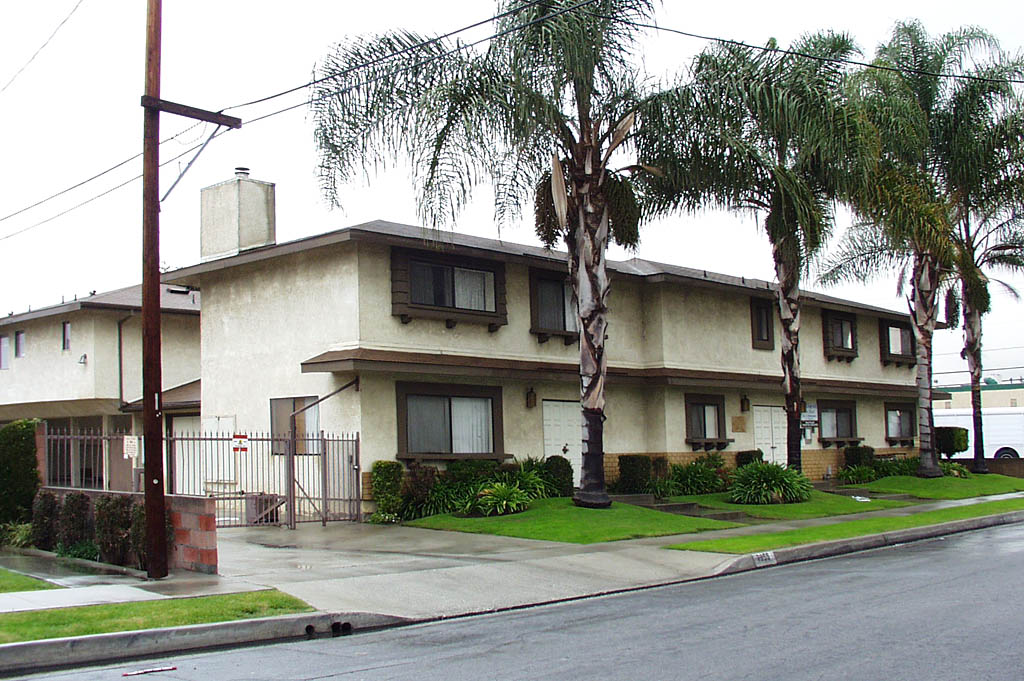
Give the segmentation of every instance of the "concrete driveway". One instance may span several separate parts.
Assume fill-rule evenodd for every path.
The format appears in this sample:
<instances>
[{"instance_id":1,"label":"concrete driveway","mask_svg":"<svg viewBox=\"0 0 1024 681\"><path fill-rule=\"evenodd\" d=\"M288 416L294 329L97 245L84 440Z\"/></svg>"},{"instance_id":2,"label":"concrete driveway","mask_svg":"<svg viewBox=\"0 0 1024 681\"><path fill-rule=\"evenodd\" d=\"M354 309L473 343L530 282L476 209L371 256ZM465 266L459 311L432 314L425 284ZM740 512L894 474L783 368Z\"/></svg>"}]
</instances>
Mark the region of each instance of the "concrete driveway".
<instances>
[{"instance_id":1,"label":"concrete driveway","mask_svg":"<svg viewBox=\"0 0 1024 681\"><path fill-rule=\"evenodd\" d=\"M274 587L300 598L321 610L376 613L409 618L447 617L566 599L707 576L730 563L735 556L659 549L677 539L663 536L656 547L627 541L580 545L394 526L345 523L304 524L294 531L275 527L218 529L219 572L226 578Z\"/></svg>"}]
</instances>

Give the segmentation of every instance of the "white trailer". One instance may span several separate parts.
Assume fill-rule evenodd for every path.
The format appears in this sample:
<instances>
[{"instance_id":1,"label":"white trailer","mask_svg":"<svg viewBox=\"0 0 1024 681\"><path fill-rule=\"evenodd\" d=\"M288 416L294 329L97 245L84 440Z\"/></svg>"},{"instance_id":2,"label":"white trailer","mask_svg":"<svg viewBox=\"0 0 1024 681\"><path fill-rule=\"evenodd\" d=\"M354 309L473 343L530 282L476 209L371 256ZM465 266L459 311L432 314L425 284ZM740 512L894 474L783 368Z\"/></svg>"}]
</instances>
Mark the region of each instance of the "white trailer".
<instances>
[{"instance_id":1,"label":"white trailer","mask_svg":"<svg viewBox=\"0 0 1024 681\"><path fill-rule=\"evenodd\" d=\"M1024 407L1008 407L1004 408L982 408L984 443L984 453L986 458L1020 458L1024 453ZM946 426L954 426L966 428L968 432L968 449L964 452L957 454L955 458L973 458L973 417L971 409L933 409L935 427Z\"/></svg>"}]
</instances>

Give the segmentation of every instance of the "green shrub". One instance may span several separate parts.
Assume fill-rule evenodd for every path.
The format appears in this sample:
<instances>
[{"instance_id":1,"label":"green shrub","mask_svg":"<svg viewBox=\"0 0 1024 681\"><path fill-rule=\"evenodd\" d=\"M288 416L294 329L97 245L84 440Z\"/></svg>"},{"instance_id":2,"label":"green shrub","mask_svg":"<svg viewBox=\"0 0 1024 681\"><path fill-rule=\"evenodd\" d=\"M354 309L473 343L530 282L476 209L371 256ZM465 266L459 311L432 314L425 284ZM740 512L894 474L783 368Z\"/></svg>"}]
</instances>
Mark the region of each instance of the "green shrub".
<instances>
[{"instance_id":1,"label":"green shrub","mask_svg":"<svg viewBox=\"0 0 1024 681\"><path fill-rule=\"evenodd\" d=\"M556 455L547 458L544 462L543 469L546 476L553 489L551 496L566 497L572 496L574 487L573 480L573 471L572 466L568 459L561 456Z\"/></svg>"},{"instance_id":2,"label":"green shrub","mask_svg":"<svg viewBox=\"0 0 1024 681\"><path fill-rule=\"evenodd\" d=\"M537 472L533 471L525 471L517 466L513 470L496 472L492 479L493 481L516 486L527 494L529 499L545 498L548 496L545 482Z\"/></svg>"},{"instance_id":3,"label":"green shrub","mask_svg":"<svg viewBox=\"0 0 1024 681\"><path fill-rule=\"evenodd\" d=\"M61 509L59 501L55 495L47 491L41 491L33 502L32 521L32 544L37 548L49 551L55 547L58 541L57 536L58 517Z\"/></svg>"},{"instance_id":4,"label":"green shrub","mask_svg":"<svg viewBox=\"0 0 1024 681\"><path fill-rule=\"evenodd\" d=\"M618 455L619 476L616 488L619 494L635 494L644 493L651 478L651 458L647 455L633 454L635 455Z\"/></svg>"},{"instance_id":5,"label":"green shrub","mask_svg":"<svg viewBox=\"0 0 1024 681\"><path fill-rule=\"evenodd\" d=\"M774 463L755 462L738 469L733 478L733 482L729 492L729 498L733 503L750 504L795 503L809 500L813 488L811 482L799 471L786 468Z\"/></svg>"},{"instance_id":6,"label":"green shrub","mask_svg":"<svg viewBox=\"0 0 1024 681\"><path fill-rule=\"evenodd\" d=\"M652 479L667 479L669 474L668 458L660 455L659 457L652 457L651 462Z\"/></svg>"},{"instance_id":7,"label":"green shrub","mask_svg":"<svg viewBox=\"0 0 1024 681\"><path fill-rule=\"evenodd\" d=\"M969 470L963 464L947 461L940 461L939 466L945 476L961 478L967 478L971 477Z\"/></svg>"},{"instance_id":8,"label":"green shrub","mask_svg":"<svg viewBox=\"0 0 1024 681\"><path fill-rule=\"evenodd\" d=\"M90 499L87 495L77 492L66 495L58 520L57 531L58 546L62 546L65 550L94 540L94 530Z\"/></svg>"},{"instance_id":9,"label":"green shrub","mask_svg":"<svg viewBox=\"0 0 1024 681\"><path fill-rule=\"evenodd\" d=\"M117 565L128 565L131 548L130 533L132 518L133 498L126 495L105 495L96 499L94 507L95 523L95 541L98 547L101 561Z\"/></svg>"},{"instance_id":10,"label":"green shrub","mask_svg":"<svg viewBox=\"0 0 1024 681\"><path fill-rule=\"evenodd\" d=\"M915 476L919 465L919 457L908 457L906 458L890 458L882 459L876 458L872 465L877 474L878 478L893 476Z\"/></svg>"},{"instance_id":11,"label":"green shrub","mask_svg":"<svg viewBox=\"0 0 1024 681\"><path fill-rule=\"evenodd\" d=\"M968 446L968 429L960 427L945 426L934 428L934 445L937 452L945 455L950 459L956 454L967 450Z\"/></svg>"},{"instance_id":12,"label":"green shrub","mask_svg":"<svg viewBox=\"0 0 1024 681\"><path fill-rule=\"evenodd\" d=\"M404 469L401 463L396 461L375 461L371 470L371 489L373 498L377 505L377 510L385 514L397 515L401 512L402 500L401 493Z\"/></svg>"},{"instance_id":13,"label":"green shrub","mask_svg":"<svg viewBox=\"0 0 1024 681\"><path fill-rule=\"evenodd\" d=\"M477 513L484 516L499 515L506 515L524 510L528 507L530 500L526 492L514 485L499 482L495 482L483 488L474 498L473 510Z\"/></svg>"},{"instance_id":14,"label":"green shrub","mask_svg":"<svg viewBox=\"0 0 1024 681\"><path fill-rule=\"evenodd\" d=\"M653 477L650 481L646 491L658 499L665 499L681 493L677 484L672 479L665 477Z\"/></svg>"},{"instance_id":15,"label":"green shrub","mask_svg":"<svg viewBox=\"0 0 1024 681\"><path fill-rule=\"evenodd\" d=\"M422 515L419 511L427 500L438 478L438 470L431 466L411 465L401 485L401 509L399 514L402 518L409 519L417 518ZM391 512L387 507L382 509L378 503L378 509L386 513Z\"/></svg>"},{"instance_id":16,"label":"green shrub","mask_svg":"<svg viewBox=\"0 0 1024 681\"><path fill-rule=\"evenodd\" d=\"M0 428L0 523L11 522L25 522L31 520L31 509L39 484L35 446L35 432L38 421L32 420L19 420Z\"/></svg>"},{"instance_id":17,"label":"green shrub","mask_svg":"<svg viewBox=\"0 0 1024 681\"><path fill-rule=\"evenodd\" d=\"M736 467L739 468L753 462L759 462L763 461L763 452L759 449L755 449L753 450L746 450L737 452L736 457Z\"/></svg>"},{"instance_id":18,"label":"green shrub","mask_svg":"<svg viewBox=\"0 0 1024 681\"><path fill-rule=\"evenodd\" d=\"M148 545L146 540L147 532L146 527L145 508L143 504L134 504L131 509L131 522L129 532L129 543L138 569L145 570L148 566ZM167 535L167 549L169 558L175 542L174 531L169 507L165 511L165 528Z\"/></svg>"},{"instance_id":19,"label":"green shrub","mask_svg":"<svg viewBox=\"0 0 1024 681\"><path fill-rule=\"evenodd\" d=\"M695 461L685 465L675 464L671 466L670 479L678 490L678 494L690 495L716 493L725 490L728 485L728 473L723 469L715 469L703 463Z\"/></svg>"},{"instance_id":20,"label":"green shrub","mask_svg":"<svg viewBox=\"0 0 1024 681\"><path fill-rule=\"evenodd\" d=\"M866 446L852 446L844 448L844 468L851 468L857 466L872 466L874 461L874 447Z\"/></svg>"},{"instance_id":21,"label":"green shrub","mask_svg":"<svg viewBox=\"0 0 1024 681\"><path fill-rule=\"evenodd\" d=\"M373 524L394 524L400 522L401 518L397 514L389 513L384 513L378 510L377 510L366 519L366 522Z\"/></svg>"},{"instance_id":22,"label":"green shrub","mask_svg":"<svg viewBox=\"0 0 1024 681\"><path fill-rule=\"evenodd\" d=\"M698 457L694 460L694 463L699 463L716 470L725 468L725 463L724 458L719 452L708 452Z\"/></svg>"},{"instance_id":23,"label":"green shrub","mask_svg":"<svg viewBox=\"0 0 1024 681\"><path fill-rule=\"evenodd\" d=\"M449 462L446 467L446 471L451 478L458 482L474 482L491 478L498 466L497 462L493 460L484 460L468 459L466 460L458 460Z\"/></svg>"},{"instance_id":24,"label":"green shrub","mask_svg":"<svg viewBox=\"0 0 1024 681\"><path fill-rule=\"evenodd\" d=\"M99 560L99 549L95 542L91 540L85 540L69 546L58 544L56 551L58 556L96 561Z\"/></svg>"},{"instance_id":25,"label":"green shrub","mask_svg":"<svg viewBox=\"0 0 1024 681\"><path fill-rule=\"evenodd\" d=\"M0 526L0 546L10 546L18 548L26 548L32 545L32 525L29 523L8 523Z\"/></svg>"},{"instance_id":26,"label":"green shrub","mask_svg":"<svg viewBox=\"0 0 1024 681\"><path fill-rule=\"evenodd\" d=\"M837 474L837 478L842 482L846 484L862 484L876 480L879 476L875 468L871 466L859 465L840 470Z\"/></svg>"},{"instance_id":27,"label":"green shrub","mask_svg":"<svg viewBox=\"0 0 1024 681\"><path fill-rule=\"evenodd\" d=\"M464 508L469 498L476 493L479 483L473 483L457 482L442 474L438 478L422 506L416 510L416 517L421 517L454 512Z\"/></svg>"}]
</instances>

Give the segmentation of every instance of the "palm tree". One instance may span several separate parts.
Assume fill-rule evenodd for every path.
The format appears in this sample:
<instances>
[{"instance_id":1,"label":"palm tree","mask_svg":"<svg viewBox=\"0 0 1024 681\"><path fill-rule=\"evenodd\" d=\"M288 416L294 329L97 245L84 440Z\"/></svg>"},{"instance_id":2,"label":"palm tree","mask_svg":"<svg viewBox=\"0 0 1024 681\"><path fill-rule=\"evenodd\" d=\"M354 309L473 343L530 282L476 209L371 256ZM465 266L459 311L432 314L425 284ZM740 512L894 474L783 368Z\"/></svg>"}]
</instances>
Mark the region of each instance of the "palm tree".
<instances>
[{"instance_id":1,"label":"palm tree","mask_svg":"<svg viewBox=\"0 0 1024 681\"><path fill-rule=\"evenodd\" d=\"M420 217L430 229L452 222L480 182L490 180L495 189L497 220L516 218L528 201L535 198L537 231L549 246L563 239L569 253L568 264L580 329L580 388L583 423L582 485L573 500L580 505L603 508L611 504L605 490L603 459L608 279L605 259L608 240L634 247L643 214L633 188L633 176L642 169L619 171L609 166L610 158L631 131L647 124L635 114L643 98L650 95L630 59L639 25L653 15L653 0L502 0L495 18L497 35L481 50L445 39L430 41L414 33L396 31L339 45L319 66L320 83L312 96L322 186L327 198L338 205L340 186L381 164L407 157L412 163ZM401 49L402 60L388 57Z\"/></svg>"},{"instance_id":2,"label":"palm tree","mask_svg":"<svg viewBox=\"0 0 1024 681\"><path fill-rule=\"evenodd\" d=\"M966 354L974 354L980 383L980 316L976 307L988 297L978 270L987 259L980 254L978 224L990 224L988 244L997 245L999 229L1007 240L995 253L1010 255L991 262L1013 267L1012 245L1019 230L1015 219L1003 220L1005 226L991 228L994 216L1012 216L1021 204L1020 114L1006 107L1015 101L1008 78L1020 73L1020 63L994 63L983 67L969 65L974 52L998 52L996 40L978 28L964 28L931 40L919 22L898 23L888 43L879 46L874 69L866 69L857 80L859 100L878 130L883 152L877 175L855 196L854 207L860 215L884 230L873 235L868 227L853 230L838 256L828 265L822 279L834 281L845 276L866 277L880 264L901 262L912 265L910 306L917 344L918 420L921 457L920 476L941 476L932 439L931 350L942 280L957 272L964 282L965 326L972 326L977 313L977 325L968 332ZM975 413L976 432L980 434L980 410ZM880 249L893 249L887 256Z\"/></svg>"},{"instance_id":3,"label":"palm tree","mask_svg":"<svg viewBox=\"0 0 1024 681\"><path fill-rule=\"evenodd\" d=\"M787 465L801 468L801 381L799 348L800 314L800 280L812 255L822 246L833 226L832 202L851 185L858 168L867 164L872 155L860 140L860 126L842 97L843 68L839 61L857 52L848 35L820 33L801 38L787 51L778 50L773 40L765 50L730 44L708 49L695 60L693 85L673 92L675 107L654 98L640 114L650 120L654 115L663 122L648 129L669 130L670 134L646 139L639 133L641 162L659 168L660 174L647 177L645 197L656 211L697 210L710 205L760 214L772 249L778 286L778 310L782 328L781 359L787 418Z\"/></svg>"}]
</instances>

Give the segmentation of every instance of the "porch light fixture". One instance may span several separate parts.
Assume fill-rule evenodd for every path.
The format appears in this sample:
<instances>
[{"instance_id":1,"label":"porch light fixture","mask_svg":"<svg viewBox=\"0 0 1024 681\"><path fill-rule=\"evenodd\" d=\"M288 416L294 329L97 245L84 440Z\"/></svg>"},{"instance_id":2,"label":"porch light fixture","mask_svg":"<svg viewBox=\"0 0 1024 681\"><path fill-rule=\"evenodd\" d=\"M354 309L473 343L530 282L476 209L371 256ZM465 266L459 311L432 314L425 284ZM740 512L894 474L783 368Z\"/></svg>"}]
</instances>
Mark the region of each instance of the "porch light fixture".
<instances>
[{"instance_id":1,"label":"porch light fixture","mask_svg":"<svg viewBox=\"0 0 1024 681\"><path fill-rule=\"evenodd\" d=\"M743 395L740 400L740 408L741 412L748 412L750 409L750 401L747 395Z\"/></svg>"},{"instance_id":2,"label":"porch light fixture","mask_svg":"<svg viewBox=\"0 0 1024 681\"><path fill-rule=\"evenodd\" d=\"M79 365L86 365L87 363L87 354L82 354L78 361Z\"/></svg>"},{"instance_id":3,"label":"porch light fixture","mask_svg":"<svg viewBox=\"0 0 1024 681\"><path fill-rule=\"evenodd\" d=\"M799 404L800 412L801 413L805 413L807 410L807 405L806 400L801 399Z\"/></svg>"},{"instance_id":4,"label":"porch light fixture","mask_svg":"<svg viewBox=\"0 0 1024 681\"><path fill-rule=\"evenodd\" d=\"M537 399L534 389L531 386L526 393L526 408L532 408L536 407Z\"/></svg>"}]
</instances>

